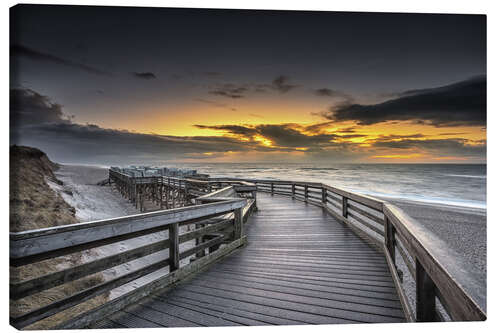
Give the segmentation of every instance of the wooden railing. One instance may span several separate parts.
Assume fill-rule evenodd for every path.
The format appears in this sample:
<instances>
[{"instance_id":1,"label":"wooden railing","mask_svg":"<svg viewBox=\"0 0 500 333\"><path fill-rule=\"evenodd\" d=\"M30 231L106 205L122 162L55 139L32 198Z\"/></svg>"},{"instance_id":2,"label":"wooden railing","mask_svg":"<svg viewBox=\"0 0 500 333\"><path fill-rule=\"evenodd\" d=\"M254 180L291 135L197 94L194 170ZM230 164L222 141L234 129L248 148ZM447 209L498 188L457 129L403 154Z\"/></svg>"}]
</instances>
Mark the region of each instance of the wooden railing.
<instances>
[{"instance_id":1,"label":"wooden railing","mask_svg":"<svg viewBox=\"0 0 500 333\"><path fill-rule=\"evenodd\" d=\"M145 206L145 200L149 200L155 204L161 209L166 208L166 209L180 207L191 204L190 200L222 188L228 186L233 186L236 192L250 197L254 197L256 188L254 184L240 180L234 180L230 181L226 180L214 180L210 181L195 179L160 176L138 177L132 177L126 174L109 169L109 183L113 183L114 185L123 196L131 201L141 212L146 211Z\"/></svg>"},{"instance_id":2,"label":"wooden railing","mask_svg":"<svg viewBox=\"0 0 500 333\"><path fill-rule=\"evenodd\" d=\"M457 276L453 276L448 269L433 253L432 243L427 241L428 237L416 228L416 223L396 207L384 201L367 196L353 193L339 188L320 183L268 180L244 179L257 185L257 191L288 196L322 207L330 214L347 225L356 233L385 255L392 276L407 319L409 321L443 321L447 315L453 321L474 321L486 319L486 314L458 281ZM414 295L409 295L410 291L403 288L402 274L403 270L399 265L405 265L410 277L415 281ZM446 313L440 313L436 299L440 302ZM414 304L409 303L411 299L415 300ZM225 178L226 181L238 179ZM219 178L214 180L223 181Z\"/></svg>"},{"instance_id":3,"label":"wooden railing","mask_svg":"<svg viewBox=\"0 0 500 333\"><path fill-rule=\"evenodd\" d=\"M46 274L10 284L10 296L11 302L46 291L52 288L57 287L150 255L159 254L155 260L126 273L89 287L65 298L54 301L41 307L11 318L11 324L20 329L89 300L154 272L165 270L165 274L92 310L61 324L58 328L75 328L82 327L143 297L153 290L170 285L245 243L246 239L243 234L243 223L255 206L255 201L236 197L233 187L227 187L224 191L234 191L230 194L216 200L217 193L209 195L215 202L204 202L204 197L198 205L97 221L19 232L10 233L10 267L21 268L47 260L109 245L115 245L116 252L93 260ZM128 240L141 241L139 246L120 250L122 244ZM181 267L180 261L195 255L197 259ZM155 241L145 240L144 235L157 235ZM182 226L189 226L185 232L179 232Z\"/></svg>"}]
</instances>

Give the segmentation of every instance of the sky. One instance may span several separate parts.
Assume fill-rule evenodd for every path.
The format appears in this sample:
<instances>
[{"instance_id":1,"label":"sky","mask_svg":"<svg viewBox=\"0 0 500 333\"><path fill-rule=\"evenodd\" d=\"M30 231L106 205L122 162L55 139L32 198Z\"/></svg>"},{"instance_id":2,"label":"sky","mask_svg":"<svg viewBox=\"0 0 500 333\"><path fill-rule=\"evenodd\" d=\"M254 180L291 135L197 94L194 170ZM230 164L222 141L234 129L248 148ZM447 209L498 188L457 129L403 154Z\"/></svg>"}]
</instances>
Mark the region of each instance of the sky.
<instances>
[{"instance_id":1,"label":"sky","mask_svg":"<svg viewBox=\"0 0 500 333\"><path fill-rule=\"evenodd\" d=\"M202 162L357 163L486 163L486 16L480 15L394 14L334 12L216 10L74 6L18 5L11 8L10 47L10 143L39 147L56 161L66 163L138 163L142 161Z\"/></svg>"}]
</instances>

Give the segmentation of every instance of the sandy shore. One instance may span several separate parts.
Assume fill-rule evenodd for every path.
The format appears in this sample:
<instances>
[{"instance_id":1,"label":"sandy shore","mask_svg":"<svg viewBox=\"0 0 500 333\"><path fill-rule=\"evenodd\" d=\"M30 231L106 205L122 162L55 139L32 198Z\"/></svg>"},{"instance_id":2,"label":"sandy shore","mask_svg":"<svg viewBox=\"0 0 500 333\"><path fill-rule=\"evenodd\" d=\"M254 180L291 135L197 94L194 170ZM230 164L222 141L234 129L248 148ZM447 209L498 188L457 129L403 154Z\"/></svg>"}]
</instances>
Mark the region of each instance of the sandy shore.
<instances>
[{"instance_id":1,"label":"sandy shore","mask_svg":"<svg viewBox=\"0 0 500 333\"><path fill-rule=\"evenodd\" d=\"M108 169L91 166L71 165L61 165L60 169L55 172L56 177L64 183L60 185L49 181L49 186L62 195L65 201L76 209L76 216L79 221L85 222L137 214L141 212L130 202L125 199L111 186L100 186L96 184L108 177ZM85 251L83 255L83 262L88 262L114 254L164 239L168 239L168 231L162 231ZM106 270L102 272L105 280L109 280L168 257L168 249L166 249ZM112 299L168 272L168 267L152 273L112 290L108 297ZM180 251L193 246L194 241L190 241L180 245ZM180 261L181 266L189 264L189 257ZM179 231L183 232L186 227L181 227Z\"/></svg>"},{"instance_id":2,"label":"sandy shore","mask_svg":"<svg viewBox=\"0 0 500 333\"><path fill-rule=\"evenodd\" d=\"M51 187L60 193L65 201L76 209L76 216L80 221L84 222L103 219L135 214L139 213L135 206L126 200L115 190L111 187L107 186L101 186L95 185L100 181L105 180L108 176L108 169L89 166L69 165L62 165L60 169L55 172L56 177L63 182L63 185L58 185L54 183L50 183Z\"/></svg>"},{"instance_id":3,"label":"sandy shore","mask_svg":"<svg viewBox=\"0 0 500 333\"><path fill-rule=\"evenodd\" d=\"M486 243L487 239L486 226L486 211L481 209L476 209L453 206L423 204L414 202L391 200L390 202L402 209L407 214L436 235L461 256L464 261L469 265L468 269L480 273L486 282Z\"/></svg>"}]
</instances>

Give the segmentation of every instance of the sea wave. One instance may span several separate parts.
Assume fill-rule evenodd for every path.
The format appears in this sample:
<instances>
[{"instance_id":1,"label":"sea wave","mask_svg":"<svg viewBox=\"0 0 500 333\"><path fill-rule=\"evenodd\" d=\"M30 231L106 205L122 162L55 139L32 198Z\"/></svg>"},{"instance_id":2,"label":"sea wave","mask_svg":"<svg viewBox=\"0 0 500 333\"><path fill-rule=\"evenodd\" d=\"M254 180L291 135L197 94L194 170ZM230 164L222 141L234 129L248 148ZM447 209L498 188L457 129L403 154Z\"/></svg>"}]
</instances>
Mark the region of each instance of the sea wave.
<instances>
[{"instance_id":1,"label":"sea wave","mask_svg":"<svg viewBox=\"0 0 500 333\"><path fill-rule=\"evenodd\" d=\"M451 174L446 174L446 176L450 177L454 177L469 178L486 179L486 175L469 175Z\"/></svg>"},{"instance_id":2,"label":"sea wave","mask_svg":"<svg viewBox=\"0 0 500 333\"><path fill-rule=\"evenodd\" d=\"M369 191L358 191L353 191L358 193L380 198L387 199L410 201L421 203L435 204L440 205L453 206L457 206L467 208L472 208L477 209L486 210L486 202L469 200L453 199L449 198L437 197L421 196L415 195L393 194L384 193Z\"/></svg>"}]
</instances>

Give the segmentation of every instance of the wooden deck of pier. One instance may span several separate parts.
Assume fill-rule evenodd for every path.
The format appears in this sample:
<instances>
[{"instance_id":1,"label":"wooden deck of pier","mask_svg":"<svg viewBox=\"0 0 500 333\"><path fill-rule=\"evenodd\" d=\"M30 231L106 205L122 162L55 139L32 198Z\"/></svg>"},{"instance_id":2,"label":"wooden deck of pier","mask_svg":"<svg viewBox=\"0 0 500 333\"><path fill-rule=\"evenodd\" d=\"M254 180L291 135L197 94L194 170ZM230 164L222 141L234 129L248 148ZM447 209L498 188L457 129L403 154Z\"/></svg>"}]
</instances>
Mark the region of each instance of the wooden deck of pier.
<instances>
[{"instance_id":1,"label":"wooden deck of pier","mask_svg":"<svg viewBox=\"0 0 500 333\"><path fill-rule=\"evenodd\" d=\"M154 327L313 324L357 323L362 322L404 322L405 318L385 257L362 240L347 227L320 208L288 197L258 193L258 211L251 216L245 227L249 245L223 258L218 262L168 291L156 293L94 324L95 328L116 327Z\"/></svg>"}]
</instances>

